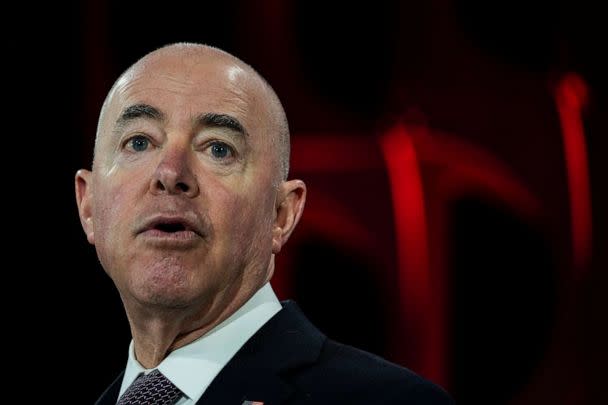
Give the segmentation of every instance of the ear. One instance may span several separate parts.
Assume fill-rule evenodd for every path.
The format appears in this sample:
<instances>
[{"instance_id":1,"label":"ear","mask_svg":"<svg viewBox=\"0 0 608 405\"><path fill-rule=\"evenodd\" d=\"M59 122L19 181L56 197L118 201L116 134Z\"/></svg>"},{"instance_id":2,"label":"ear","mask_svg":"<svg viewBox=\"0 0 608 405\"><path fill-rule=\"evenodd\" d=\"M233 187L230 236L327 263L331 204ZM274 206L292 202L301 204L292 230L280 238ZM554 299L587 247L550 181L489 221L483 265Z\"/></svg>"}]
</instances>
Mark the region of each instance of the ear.
<instances>
[{"instance_id":1,"label":"ear","mask_svg":"<svg viewBox=\"0 0 608 405\"><path fill-rule=\"evenodd\" d=\"M281 250L282 246L286 243L299 221L301 217L304 208L306 197L306 187L303 181L299 180L290 180L282 183L279 187L276 204L276 215L273 228L272 251L275 255Z\"/></svg>"},{"instance_id":2,"label":"ear","mask_svg":"<svg viewBox=\"0 0 608 405\"><path fill-rule=\"evenodd\" d=\"M94 244L94 235L93 218L92 214L93 210L92 203L92 192L93 194L91 178L92 174L91 171L83 169L76 172L75 181L76 201L77 203L81 224L89 242L89 243Z\"/></svg>"}]
</instances>

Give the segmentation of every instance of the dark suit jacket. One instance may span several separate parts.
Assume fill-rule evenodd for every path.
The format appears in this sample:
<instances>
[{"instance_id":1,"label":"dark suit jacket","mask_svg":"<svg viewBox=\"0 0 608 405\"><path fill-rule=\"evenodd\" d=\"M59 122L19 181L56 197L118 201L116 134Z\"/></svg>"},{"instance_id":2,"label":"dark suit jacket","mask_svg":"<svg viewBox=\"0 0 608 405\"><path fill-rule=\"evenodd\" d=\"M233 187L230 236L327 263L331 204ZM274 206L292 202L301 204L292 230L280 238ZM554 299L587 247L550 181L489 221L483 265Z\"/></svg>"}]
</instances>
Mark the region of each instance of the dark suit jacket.
<instances>
[{"instance_id":1,"label":"dark suit jacket","mask_svg":"<svg viewBox=\"0 0 608 405\"><path fill-rule=\"evenodd\" d=\"M198 403L206 405L242 405L244 401L261 401L264 405L285 404L390 404L435 405L454 404L443 390L410 371L369 353L330 340L311 324L294 302L285 301L281 310L251 337L215 378ZM122 380L122 373L102 395L96 405L115 405Z\"/></svg>"}]
</instances>

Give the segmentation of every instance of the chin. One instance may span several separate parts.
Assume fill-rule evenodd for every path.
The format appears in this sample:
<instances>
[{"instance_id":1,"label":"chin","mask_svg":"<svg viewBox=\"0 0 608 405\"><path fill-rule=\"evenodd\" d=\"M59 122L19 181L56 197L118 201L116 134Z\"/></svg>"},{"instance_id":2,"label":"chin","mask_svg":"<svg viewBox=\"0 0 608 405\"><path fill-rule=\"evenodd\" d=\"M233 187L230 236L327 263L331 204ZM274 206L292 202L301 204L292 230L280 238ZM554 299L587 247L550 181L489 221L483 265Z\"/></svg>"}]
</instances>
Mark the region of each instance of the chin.
<instances>
[{"instance_id":1,"label":"chin","mask_svg":"<svg viewBox=\"0 0 608 405\"><path fill-rule=\"evenodd\" d=\"M182 309L190 307L200 298L200 291L198 294L191 286L183 284L165 283L166 282L159 283L158 279L154 280L146 280L145 282L132 285L129 289L129 295L133 297L140 304L147 307L160 309L164 308L169 309Z\"/></svg>"},{"instance_id":2,"label":"chin","mask_svg":"<svg viewBox=\"0 0 608 405\"><path fill-rule=\"evenodd\" d=\"M149 307L155 307L159 309L175 310L180 309L185 309L191 306L192 302L191 300L184 299L184 296L178 296L169 294L157 293L153 293L139 299L141 303Z\"/></svg>"},{"instance_id":3,"label":"chin","mask_svg":"<svg viewBox=\"0 0 608 405\"><path fill-rule=\"evenodd\" d=\"M129 289L136 300L145 305L178 309L187 307L193 303L200 294L197 294L193 285L193 278L190 270L183 266L178 266L174 265L168 266L164 263L158 263L157 265L138 269L141 271L135 272L131 280Z\"/></svg>"}]
</instances>

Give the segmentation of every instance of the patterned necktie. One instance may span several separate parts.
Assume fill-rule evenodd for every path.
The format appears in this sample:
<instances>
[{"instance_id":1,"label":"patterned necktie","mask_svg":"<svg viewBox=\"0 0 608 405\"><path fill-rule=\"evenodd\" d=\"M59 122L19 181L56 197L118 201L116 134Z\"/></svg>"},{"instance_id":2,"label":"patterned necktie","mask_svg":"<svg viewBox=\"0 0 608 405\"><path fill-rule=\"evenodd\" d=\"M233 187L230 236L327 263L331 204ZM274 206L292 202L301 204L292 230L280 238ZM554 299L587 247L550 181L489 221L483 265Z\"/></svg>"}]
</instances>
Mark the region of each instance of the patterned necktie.
<instances>
[{"instance_id":1,"label":"patterned necktie","mask_svg":"<svg viewBox=\"0 0 608 405\"><path fill-rule=\"evenodd\" d=\"M181 391L157 369L146 375L143 375L136 379L120 398L117 405L142 405L146 404L163 405L174 405L182 395Z\"/></svg>"}]
</instances>

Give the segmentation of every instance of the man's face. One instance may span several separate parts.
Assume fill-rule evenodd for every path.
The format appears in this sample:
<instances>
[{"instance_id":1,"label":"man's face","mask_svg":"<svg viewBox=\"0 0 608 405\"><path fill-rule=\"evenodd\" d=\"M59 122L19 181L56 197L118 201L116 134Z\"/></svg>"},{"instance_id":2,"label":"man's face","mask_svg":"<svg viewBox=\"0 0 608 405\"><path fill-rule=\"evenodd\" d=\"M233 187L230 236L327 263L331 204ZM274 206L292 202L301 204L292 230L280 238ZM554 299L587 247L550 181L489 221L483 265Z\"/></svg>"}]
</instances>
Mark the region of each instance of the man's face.
<instances>
[{"instance_id":1,"label":"man's face","mask_svg":"<svg viewBox=\"0 0 608 405\"><path fill-rule=\"evenodd\" d=\"M277 155L273 148L264 93L258 83L252 80L247 72L230 62L190 57L166 57L155 59L122 78L115 88L102 121L93 171L84 194L89 193L92 225L86 235L95 246L102 265L114 281L124 300L170 307L182 307L193 303L206 304L207 297L229 295L244 284L258 284L266 277L272 253L272 233L276 210Z\"/></svg>"}]
</instances>

